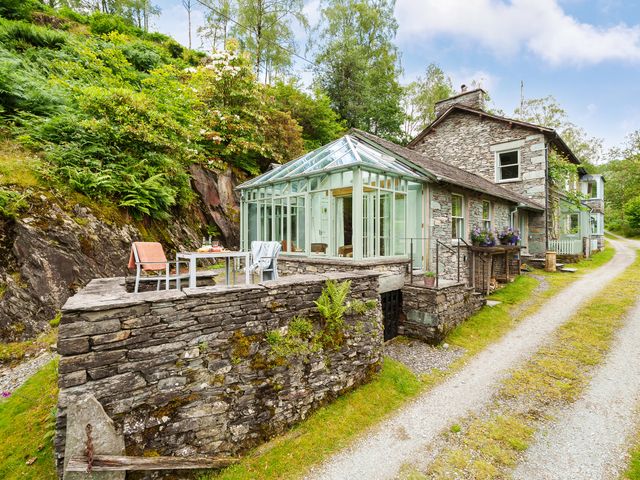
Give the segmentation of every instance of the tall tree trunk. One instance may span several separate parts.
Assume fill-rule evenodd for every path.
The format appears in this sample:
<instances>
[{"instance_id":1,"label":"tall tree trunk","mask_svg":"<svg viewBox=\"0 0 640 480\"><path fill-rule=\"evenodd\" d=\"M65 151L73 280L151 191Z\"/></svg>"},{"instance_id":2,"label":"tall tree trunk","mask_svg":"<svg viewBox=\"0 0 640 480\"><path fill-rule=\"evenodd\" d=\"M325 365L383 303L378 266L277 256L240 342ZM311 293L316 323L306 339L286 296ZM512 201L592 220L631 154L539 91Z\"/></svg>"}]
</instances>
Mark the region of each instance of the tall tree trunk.
<instances>
[{"instance_id":1,"label":"tall tree trunk","mask_svg":"<svg viewBox=\"0 0 640 480\"><path fill-rule=\"evenodd\" d=\"M189 7L187 11L188 15L188 46L190 50L192 47L192 32L191 13L191 8Z\"/></svg>"}]
</instances>

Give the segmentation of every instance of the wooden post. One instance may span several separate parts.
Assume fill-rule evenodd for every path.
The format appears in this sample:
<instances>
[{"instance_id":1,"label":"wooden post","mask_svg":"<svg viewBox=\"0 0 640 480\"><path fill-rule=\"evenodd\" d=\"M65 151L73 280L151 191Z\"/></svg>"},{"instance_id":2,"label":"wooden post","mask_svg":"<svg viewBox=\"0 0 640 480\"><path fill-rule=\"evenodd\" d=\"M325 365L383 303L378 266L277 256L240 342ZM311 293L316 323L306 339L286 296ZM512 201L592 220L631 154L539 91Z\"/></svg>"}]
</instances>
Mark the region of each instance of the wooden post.
<instances>
[{"instance_id":1,"label":"wooden post","mask_svg":"<svg viewBox=\"0 0 640 480\"><path fill-rule=\"evenodd\" d=\"M547 251L545 254L545 271L550 272L555 272L556 270L556 264L557 256L556 252L552 251Z\"/></svg>"}]
</instances>

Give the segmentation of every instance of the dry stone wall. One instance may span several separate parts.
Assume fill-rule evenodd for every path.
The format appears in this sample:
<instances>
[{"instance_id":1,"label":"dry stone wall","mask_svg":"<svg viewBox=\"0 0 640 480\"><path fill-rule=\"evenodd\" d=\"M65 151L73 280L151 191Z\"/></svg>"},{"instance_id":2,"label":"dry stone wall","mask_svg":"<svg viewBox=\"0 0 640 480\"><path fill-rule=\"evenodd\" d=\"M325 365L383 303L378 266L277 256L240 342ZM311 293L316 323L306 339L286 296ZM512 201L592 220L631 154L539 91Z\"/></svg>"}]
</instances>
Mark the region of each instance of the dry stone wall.
<instances>
[{"instance_id":1,"label":"dry stone wall","mask_svg":"<svg viewBox=\"0 0 640 480\"><path fill-rule=\"evenodd\" d=\"M405 285L402 291L403 299L403 312L399 326L399 334L423 340L433 344L440 343L449 331L475 313L486 303L481 295L474 293L472 289L463 284L459 284L440 289L429 288L413 285Z\"/></svg>"},{"instance_id":2,"label":"dry stone wall","mask_svg":"<svg viewBox=\"0 0 640 480\"><path fill-rule=\"evenodd\" d=\"M69 405L91 392L124 435L127 454L133 455L233 455L252 447L306 417L314 409L345 391L365 382L379 369L382 352L382 316L378 300L378 274L373 272L289 276L262 284L229 288L214 287L134 294L126 293L123 278L95 280L65 305L59 331L59 396L56 445L58 465L62 465L65 440L66 412ZM309 317L318 331L321 327L314 303L328 280L352 280L350 300L368 301L369 308L362 314L349 314L345 317L344 342L339 346L306 353L274 354L269 332L279 331L284 336L295 316Z\"/></svg>"}]
</instances>

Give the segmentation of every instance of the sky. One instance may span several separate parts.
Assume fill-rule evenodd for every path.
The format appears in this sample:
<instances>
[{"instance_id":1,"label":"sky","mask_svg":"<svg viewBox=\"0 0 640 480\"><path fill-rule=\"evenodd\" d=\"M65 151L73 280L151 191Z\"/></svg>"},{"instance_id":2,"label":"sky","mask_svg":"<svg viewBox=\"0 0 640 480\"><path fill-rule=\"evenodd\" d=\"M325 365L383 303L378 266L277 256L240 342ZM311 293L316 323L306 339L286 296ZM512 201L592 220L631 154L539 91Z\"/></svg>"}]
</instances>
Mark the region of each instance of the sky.
<instances>
[{"instance_id":1,"label":"sky","mask_svg":"<svg viewBox=\"0 0 640 480\"><path fill-rule=\"evenodd\" d=\"M408 83L423 73L430 63L436 63L450 76L456 89L462 84L471 84L474 80L489 92L494 106L509 114L519 105L522 80L525 99L553 95L567 112L571 121L586 130L587 135L603 139L605 149L621 145L629 133L640 129L640 0L396 0L395 14L399 25L396 43L400 51L403 71L402 82ZM153 28L170 35L187 45L187 14L180 0L156 0L163 12L153 21ZM312 26L319 20L319 0L305 0L305 11ZM194 29L203 24L205 8L195 0L192 18ZM308 35L302 28L295 28L300 54L304 55ZM295 66L303 81L311 79L304 63L299 60ZM193 48L201 47L201 40L193 33Z\"/></svg>"}]
</instances>

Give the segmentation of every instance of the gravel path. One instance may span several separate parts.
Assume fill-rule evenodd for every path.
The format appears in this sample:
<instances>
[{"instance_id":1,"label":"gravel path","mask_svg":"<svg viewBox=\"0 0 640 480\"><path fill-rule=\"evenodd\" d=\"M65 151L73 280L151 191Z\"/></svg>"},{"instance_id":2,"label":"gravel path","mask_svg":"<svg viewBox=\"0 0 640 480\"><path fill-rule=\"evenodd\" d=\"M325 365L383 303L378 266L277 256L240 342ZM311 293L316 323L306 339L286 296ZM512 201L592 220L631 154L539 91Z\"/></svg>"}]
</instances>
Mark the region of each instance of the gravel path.
<instances>
[{"instance_id":1,"label":"gravel path","mask_svg":"<svg viewBox=\"0 0 640 480\"><path fill-rule=\"evenodd\" d=\"M13 368L8 368L0 369L0 392L12 392L24 383L29 378L55 357L56 353L47 352L20 364Z\"/></svg>"},{"instance_id":2,"label":"gravel path","mask_svg":"<svg viewBox=\"0 0 640 480\"><path fill-rule=\"evenodd\" d=\"M634 432L636 424L633 420L636 414L636 408L640 400L640 353L640 301L617 334L611 351L605 362L592 379L584 395L575 403L561 412L554 421L537 434L535 443L527 452L524 460L514 472L514 478L522 480L537 479L571 480L578 479L617 479L626 467L626 455L628 436Z\"/></svg>"},{"instance_id":3,"label":"gravel path","mask_svg":"<svg viewBox=\"0 0 640 480\"><path fill-rule=\"evenodd\" d=\"M420 459L423 451L438 434L458 418L480 409L489 401L499 381L505 377L509 369L535 351L557 327L569 319L586 300L602 289L605 284L626 269L634 260L635 252L617 241L612 241L618 250L614 258L605 266L578 280L559 294L547 301L537 313L524 319L499 341L478 354L460 371L438 386L422 395L398 413L371 430L353 445L312 470L307 479L389 479L396 475L404 462Z\"/></svg>"},{"instance_id":4,"label":"gravel path","mask_svg":"<svg viewBox=\"0 0 640 480\"><path fill-rule=\"evenodd\" d=\"M406 365L413 373L418 374L430 373L434 369L439 369L444 370L454 361L463 355L464 349L445 345L436 347L417 340L405 338L401 340L395 339L386 343L384 347L384 354Z\"/></svg>"}]
</instances>

